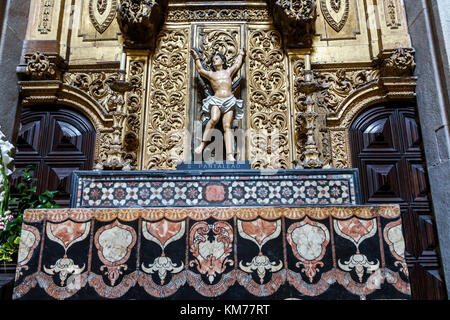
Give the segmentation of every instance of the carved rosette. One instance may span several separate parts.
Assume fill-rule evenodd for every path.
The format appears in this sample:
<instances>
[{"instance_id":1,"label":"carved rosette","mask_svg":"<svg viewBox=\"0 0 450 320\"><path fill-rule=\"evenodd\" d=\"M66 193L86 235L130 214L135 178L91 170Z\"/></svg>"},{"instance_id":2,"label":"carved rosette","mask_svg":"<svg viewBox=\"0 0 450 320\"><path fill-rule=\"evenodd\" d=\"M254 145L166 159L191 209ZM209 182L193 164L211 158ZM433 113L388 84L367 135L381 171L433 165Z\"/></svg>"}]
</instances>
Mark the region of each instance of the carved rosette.
<instances>
[{"instance_id":1,"label":"carved rosette","mask_svg":"<svg viewBox=\"0 0 450 320\"><path fill-rule=\"evenodd\" d=\"M159 34L152 63L150 90L151 94L149 106L146 118L144 169L175 169L177 162L181 162L184 157L184 143L186 116L188 104L188 84L189 38L189 29L177 29L175 30L164 30Z\"/></svg>"},{"instance_id":2,"label":"carved rosette","mask_svg":"<svg viewBox=\"0 0 450 320\"><path fill-rule=\"evenodd\" d=\"M278 29L282 34L286 46L291 47L308 47L311 45L313 32L313 25L316 18L316 0L272 0L268 2L271 4L274 18L274 22Z\"/></svg>"},{"instance_id":3,"label":"carved rosette","mask_svg":"<svg viewBox=\"0 0 450 320\"><path fill-rule=\"evenodd\" d=\"M379 57L381 60L381 71L383 76L395 76L399 77L404 76L412 76L415 67L414 54L414 49L410 48L398 48L391 51L385 51L381 53Z\"/></svg>"},{"instance_id":4,"label":"carved rosette","mask_svg":"<svg viewBox=\"0 0 450 320\"><path fill-rule=\"evenodd\" d=\"M125 39L126 46L131 47L153 48L155 39L164 21L164 17L167 6L167 0L159 0L155 1L149 0L120 0L119 2L118 17L117 17L120 28Z\"/></svg>"},{"instance_id":5,"label":"carved rosette","mask_svg":"<svg viewBox=\"0 0 450 320\"><path fill-rule=\"evenodd\" d=\"M270 30L250 29L248 45L248 75L247 120L249 131L249 158L254 169L274 169L290 167L289 150L289 116L288 101L286 60L282 49L281 36L276 30Z\"/></svg>"}]
</instances>

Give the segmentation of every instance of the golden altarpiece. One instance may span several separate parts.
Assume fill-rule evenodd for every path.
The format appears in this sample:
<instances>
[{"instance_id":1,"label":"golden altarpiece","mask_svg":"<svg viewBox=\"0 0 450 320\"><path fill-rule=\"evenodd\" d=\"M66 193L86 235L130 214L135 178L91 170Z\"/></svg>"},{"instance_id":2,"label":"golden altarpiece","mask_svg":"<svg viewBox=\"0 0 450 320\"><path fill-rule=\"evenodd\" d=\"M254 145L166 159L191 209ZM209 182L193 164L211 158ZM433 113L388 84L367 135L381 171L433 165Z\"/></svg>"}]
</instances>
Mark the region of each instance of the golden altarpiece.
<instances>
[{"instance_id":1,"label":"golden altarpiece","mask_svg":"<svg viewBox=\"0 0 450 320\"><path fill-rule=\"evenodd\" d=\"M414 65L413 52L406 27L405 14L399 0L372 1L343 0L301 1L167 1L93 1L33 1L21 71L30 81L21 82L23 106L41 103L57 103L71 106L86 115L94 126L97 134L95 149L95 164L108 163L108 151L114 140L124 153L119 161L129 161L133 169L175 169L177 163L191 159L189 136L192 132L199 99L195 70L190 54L190 49L198 46L206 57L217 51L222 51L230 62L234 60L242 46L247 50L239 93L245 104L245 116L239 125L248 132L244 150L240 150L240 160L250 160L252 168L294 168L305 161L306 146L312 147L315 162L305 167L352 168L349 144L349 127L357 115L367 106L379 102L413 97L415 80L411 75ZM114 91L109 84L123 77L130 85L128 89ZM276 150L260 152L269 143L271 130L277 132ZM309 80L316 84L311 93L302 85ZM268 138L264 144L256 141L262 134ZM127 59L123 65L125 73L120 73L120 60ZM113 129L120 122L118 130Z\"/></svg>"},{"instance_id":2,"label":"golden altarpiece","mask_svg":"<svg viewBox=\"0 0 450 320\"><path fill-rule=\"evenodd\" d=\"M89 283L101 297L119 298L137 283L152 297L168 297L186 283L203 297L218 297L236 281L255 297L274 295L280 286L288 285L304 296L321 296L332 283L338 283L356 297L363 298L379 289L379 283L388 282L400 296L387 292L373 297L408 298L410 291L398 205L361 206L357 193L359 179L353 180L352 187L342 189L343 182L315 180L332 178L340 172L357 174L351 153L350 130L353 122L368 106L389 101L411 100L415 97L414 51L411 47L402 0L285 0L223 1L77 0L68 1L38 0L31 3L30 16L19 73L22 106L63 105L79 112L91 122L95 132L93 177L106 172L111 176L137 173L163 179L138 190L134 182L121 189L133 201L150 190L152 201L136 200L137 206L153 208L105 212L98 209L99 193L115 182L106 182L100 190L93 180L74 184L72 206L87 211L66 211L54 214L33 211L26 213L24 229L37 240L41 221L50 221L41 236L48 243L60 243L65 247L64 259L68 259L72 240L81 246L89 236L97 249L102 266L97 273L96 255L90 253L87 273L81 268L70 269L78 284L74 290L63 277L58 285L52 279L59 271L46 265L24 269L30 258L20 260L16 277L15 298L22 298L38 283L54 298L68 298ZM246 51L242 66L233 80L237 84L233 93L244 105L244 117L233 122L233 129L245 133L234 149L236 159L251 167L246 170L205 179L198 170L177 181L178 165L195 161L194 149L199 143L197 132L202 121L203 86L190 51L194 48L204 62L220 51L231 66L238 58L243 47ZM150 240L159 245L163 252L149 267L123 269L105 255L99 237L113 229L128 234L133 242ZM212 233L220 229L225 252L219 258L211 241L209 258L222 264L223 268L205 271L200 246L195 239L202 238L205 227ZM187 241L185 264L172 264L167 270L155 262L169 259L169 241ZM239 251L243 238L252 241L260 250L244 264ZM151 235L151 225L167 223L177 236L169 239ZM59 222L80 230L76 241L51 229ZM316 253L302 247L299 234L317 233ZM322 191L305 206L295 207L294 197L307 197L311 184ZM279 258L265 253L271 241L279 241ZM115 208L123 205L116 190L107 202ZM380 256L364 247L364 239L380 250ZM337 202L342 193L354 197L348 202ZM105 268L121 272L109 272L109 280L100 275ZM189 225L191 237L181 236L181 230ZM133 224L137 219L148 229L140 231ZM323 208L328 192L337 196ZM356 246L356 253L348 260L347 250ZM25 250L30 257L37 243ZM300 187L296 179L310 179ZM116 260L132 259L126 248L127 255ZM151 259L137 252L138 259ZM349 241L347 245L340 244L343 238ZM377 141L377 133L368 137ZM389 174L380 173L381 181ZM148 246L143 242L136 250ZM195 179L184 185L186 178ZM323 268L326 258L331 262ZM296 258L298 270L292 264ZM238 241L235 248L229 244Z\"/></svg>"}]
</instances>

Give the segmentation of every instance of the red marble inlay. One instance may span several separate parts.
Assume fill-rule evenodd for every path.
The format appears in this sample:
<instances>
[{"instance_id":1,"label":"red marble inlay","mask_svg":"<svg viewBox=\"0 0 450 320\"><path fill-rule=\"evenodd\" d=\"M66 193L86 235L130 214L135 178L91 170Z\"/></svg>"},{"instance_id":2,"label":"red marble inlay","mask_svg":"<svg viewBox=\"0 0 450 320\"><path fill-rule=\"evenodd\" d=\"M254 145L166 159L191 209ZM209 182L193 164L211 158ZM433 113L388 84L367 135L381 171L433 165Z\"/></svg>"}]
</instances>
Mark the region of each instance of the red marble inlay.
<instances>
[{"instance_id":1,"label":"red marble inlay","mask_svg":"<svg viewBox=\"0 0 450 320\"><path fill-rule=\"evenodd\" d=\"M211 202L222 201L225 199L225 190L223 186L221 185L208 185L206 188L205 192L205 196L206 200Z\"/></svg>"}]
</instances>

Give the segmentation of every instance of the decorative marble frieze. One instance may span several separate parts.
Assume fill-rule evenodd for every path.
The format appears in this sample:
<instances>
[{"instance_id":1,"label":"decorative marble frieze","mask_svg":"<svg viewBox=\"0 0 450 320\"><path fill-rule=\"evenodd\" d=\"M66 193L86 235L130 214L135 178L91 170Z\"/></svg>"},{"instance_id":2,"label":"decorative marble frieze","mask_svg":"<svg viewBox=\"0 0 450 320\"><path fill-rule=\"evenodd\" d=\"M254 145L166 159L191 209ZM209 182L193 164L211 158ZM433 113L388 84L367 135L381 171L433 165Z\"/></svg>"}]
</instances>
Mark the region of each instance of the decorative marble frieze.
<instances>
[{"instance_id":1,"label":"decorative marble frieze","mask_svg":"<svg viewBox=\"0 0 450 320\"><path fill-rule=\"evenodd\" d=\"M25 212L13 298L25 300L45 299L74 300L119 299L260 299L264 297L274 299L349 299L410 299L410 292L399 205L380 206L253 207L231 207L119 209L53 209L29 210Z\"/></svg>"},{"instance_id":2,"label":"decorative marble frieze","mask_svg":"<svg viewBox=\"0 0 450 320\"><path fill-rule=\"evenodd\" d=\"M163 171L102 172L82 171L75 171L73 175L72 196L71 203L73 208L139 207L194 206L198 207L209 206L268 206L275 205L298 206L319 204L323 205L352 204L359 204L360 195L358 174L356 169L345 169L343 170L324 170L320 171L310 170L211 170L197 174L189 170Z\"/></svg>"}]
</instances>

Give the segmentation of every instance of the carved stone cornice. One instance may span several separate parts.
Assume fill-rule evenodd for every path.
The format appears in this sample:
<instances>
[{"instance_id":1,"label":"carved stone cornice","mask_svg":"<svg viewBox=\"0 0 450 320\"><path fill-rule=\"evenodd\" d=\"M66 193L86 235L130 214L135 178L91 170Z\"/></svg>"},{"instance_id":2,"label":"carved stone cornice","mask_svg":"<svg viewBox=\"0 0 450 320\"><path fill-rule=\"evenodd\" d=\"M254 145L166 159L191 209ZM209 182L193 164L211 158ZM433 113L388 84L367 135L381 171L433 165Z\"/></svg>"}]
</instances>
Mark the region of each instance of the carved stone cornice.
<instances>
[{"instance_id":1,"label":"carved stone cornice","mask_svg":"<svg viewBox=\"0 0 450 320\"><path fill-rule=\"evenodd\" d=\"M25 65L20 65L17 70L17 71L21 77L27 80L60 80L63 73L67 66L66 62L57 54L47 54L39 52L36 52L31 54L26 54L24 58L25 62Z\"/></svg>"},{"instance_id":2,"label":"carved stone cornice","mask_svg":"<svg viewBox=\"0 0 450 320\"><path fill-rule=\"evenodd\" d=\"M297 48L310 47L312 42L313 27L316 17L316 0L269 0L268 3L272 10L275 25L283 35L284 45L291 48Z\"/></svg>"},{"instance_id":3,"label":"carved stone cornice","mask_svg":"<svg viewBox=\"0 0 450 320\"><path fill-rule=\"evenodd\" d=\"M391 50L386 50L381 52L378 57L378 60L380 64L381 75L385 77L393 76L396 77L408 76L412 76L415 67L414 54L415 52L413 48L399 48Z\"/></svg>"},{"instance_id":4,"label":"carved stone cornice","mask_svg":"<svg viewBox=\"0 0 450 320\"><path fill-rule=\"evenodd\" d=\"M118 10L118 23L125 40L125 46L128 48L137 48L154 49L156 37L161 28L164 21L165 14L167 7L167 0L159 0L155 1L149 0L120 0Z\"/></svg>"}]
</instances>

